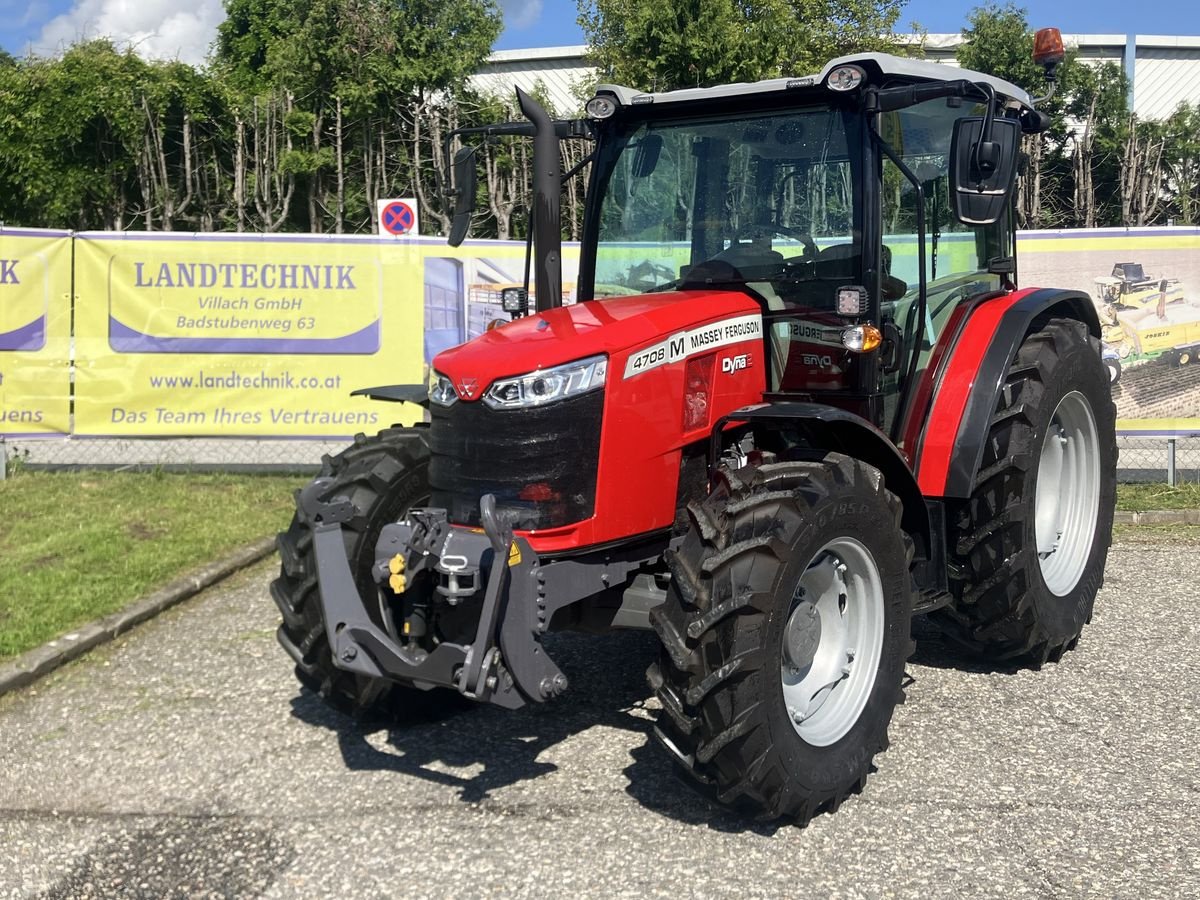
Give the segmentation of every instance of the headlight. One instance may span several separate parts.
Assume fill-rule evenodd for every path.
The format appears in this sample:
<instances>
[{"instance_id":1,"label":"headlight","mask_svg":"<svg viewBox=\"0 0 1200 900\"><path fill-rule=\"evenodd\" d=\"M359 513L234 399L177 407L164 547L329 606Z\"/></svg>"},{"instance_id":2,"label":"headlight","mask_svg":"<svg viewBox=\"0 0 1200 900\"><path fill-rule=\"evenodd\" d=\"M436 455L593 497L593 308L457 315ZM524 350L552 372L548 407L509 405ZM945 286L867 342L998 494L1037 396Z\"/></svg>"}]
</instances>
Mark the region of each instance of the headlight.
<instances>
[{"instance_id":1,"label":"headlight","mask_svg":"<svg viewBox=\"0 0 1200 900\"><path fill-rule=\"evenodd\" d=\"M449 407L458 400L458 395L450 379L431 368L428 383L428 394L430 401L444 407Z\"/></svg>"},{"instance_id":2,"label":"headlight","mask_svg":"<svg viewBox=\"0 0 1200 900\"><path fill-rule=\"evenodd\" d=\"M485 393L483 399L488 406L497 410L524 408L540 406L597 389L605 383L607 367L607 357L601 355L516 377L497 380Z\"/></svg>"},{"instance_id":3,"label":"headlight","mask_svg":"<svg viewBox=\"0 0 1200 900\"><path fill-rule=\"evenodd\" d=\"M616 110L616 105L612 98L601 96L596 96L587 102L585 109L586 113L592 118L601 120L609 118L615 114Z\"/></svg>"}]
</instances>

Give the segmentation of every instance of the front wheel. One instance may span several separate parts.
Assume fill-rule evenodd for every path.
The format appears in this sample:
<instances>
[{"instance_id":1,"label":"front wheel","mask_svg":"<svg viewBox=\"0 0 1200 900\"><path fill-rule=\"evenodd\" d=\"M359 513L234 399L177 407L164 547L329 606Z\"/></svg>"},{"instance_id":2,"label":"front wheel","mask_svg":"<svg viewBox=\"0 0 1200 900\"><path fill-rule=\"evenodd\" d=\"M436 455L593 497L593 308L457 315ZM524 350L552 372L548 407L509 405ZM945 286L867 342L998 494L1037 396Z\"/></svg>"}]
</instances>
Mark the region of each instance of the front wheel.
<instances>
[{"instance_id":1,"label":"front wheel","mask_svg":"<svg viewBox=\"0 0 1200 900\"><path fill-rule=\"evenodd\" d=\"M861 789L875 755L887 747L887 727L902 696L901 679L911 647L910 543L900 526L901 506L876 469L833 452L821 458L726 472L707 501L690 505L693 527L671 562L673 579L666 602L652 613L652 622L664 645L661 657L647 675L663 707L656 730L658 738L694 778L722 803L758 819L791 818L803 823Z\"/></svg>"},{"instance_id":2,"label":"front wheel","mask_svg":"<svg viewBox=\"0 0 1200 900\"><path fill-rule=\"evenodd\" d=\"M277 537L282 569L271 585L271 594L283 617L276 636L295 664L297 680L339 710L360 716L386 712L427 715L458 704L459 694L447 691L420 691L345 671L334 664L325 628L314 548L313 524L299 505L289 528ZM354 580L370 614L381 627L386 627L372 573L376 543L384 526L402 518L410 508L429 502L428 470L429 451L424 428L390 428L374 436L357 436L353 445L337 455L323 459L322 476L331 480L321 497L322 501L345 495L357 513L342 526L343 542Z\"/></svg>"}]
</instances>

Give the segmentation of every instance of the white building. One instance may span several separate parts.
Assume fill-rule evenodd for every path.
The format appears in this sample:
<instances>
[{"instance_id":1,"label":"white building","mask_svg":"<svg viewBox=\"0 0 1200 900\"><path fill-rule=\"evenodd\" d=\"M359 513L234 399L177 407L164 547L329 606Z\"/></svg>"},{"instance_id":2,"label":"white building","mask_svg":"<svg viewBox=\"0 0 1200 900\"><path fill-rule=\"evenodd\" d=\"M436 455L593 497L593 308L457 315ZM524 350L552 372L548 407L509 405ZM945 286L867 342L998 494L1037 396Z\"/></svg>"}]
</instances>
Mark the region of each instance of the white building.
<instances>
[{"instance_id":1,"label":"white building","mask_svg":"<svg viewBox=\"0 0 1200 900\"><path fill-rule=\"evenodd\" d=\"M1063 37L1068 47L1077 49L1081 60L1097 62L1111 61L1122 65L1131 82L1130 102L1134 111L1142 118L1163 118L1169 115L1184 101L1200 105L1200 37L1139 35L1068 34ZM560 115L569 115L579 108L581 95L596 81L596 69L586 60L587 46L570 46L494 52L472 81L482 91L511 98L515 85L527 90L544 89ZM956 49L965 42L961 34L934 34L926 36L924 45L926 58L954 65Z\"/></svg>"}]
</instances>

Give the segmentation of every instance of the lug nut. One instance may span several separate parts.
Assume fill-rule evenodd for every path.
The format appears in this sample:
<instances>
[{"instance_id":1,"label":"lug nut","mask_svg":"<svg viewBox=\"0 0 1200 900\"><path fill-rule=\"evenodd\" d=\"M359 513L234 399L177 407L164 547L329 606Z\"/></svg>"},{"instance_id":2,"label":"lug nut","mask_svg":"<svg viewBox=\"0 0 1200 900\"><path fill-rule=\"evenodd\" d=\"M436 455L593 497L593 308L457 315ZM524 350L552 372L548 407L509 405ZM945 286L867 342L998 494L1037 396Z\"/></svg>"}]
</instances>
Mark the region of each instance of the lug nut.
<instances>
[{"instance_id":1,"label":"lug nut","mask_svg":"<svg viewBox=\"0 0 1200 900\"><path fill-rule=\"evenodd\" d=\"M343 662L352 662L357 657L357 649L353 646L347 646L342 650L340 655Z\"/></svg>"}]
</instances>

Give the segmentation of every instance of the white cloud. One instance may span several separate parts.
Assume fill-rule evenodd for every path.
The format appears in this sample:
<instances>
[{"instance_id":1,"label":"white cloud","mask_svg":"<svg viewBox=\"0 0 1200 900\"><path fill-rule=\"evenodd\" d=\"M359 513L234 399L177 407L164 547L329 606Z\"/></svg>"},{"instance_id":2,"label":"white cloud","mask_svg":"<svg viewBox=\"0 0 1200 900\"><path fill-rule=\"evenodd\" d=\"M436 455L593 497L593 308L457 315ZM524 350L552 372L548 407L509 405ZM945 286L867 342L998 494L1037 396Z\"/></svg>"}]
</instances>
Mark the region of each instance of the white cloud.
<instances>
[{"instance_id":1,"label":"white cloud","mask_svg":"<svg viewBox=\"0 0 1200 900\"><path fill-rule=\"evenodd\" d=\"M215 38L217 25L226 18L221 0L192 0L184 8L175 0L78 0L68 12L53 19L44 26L33 48L40 53L55 53L80 40L107 37L120 46L130 45L142 56L155 59L177 59L193 64L203 63Z\"/></svg>"},{"instance_id":2,"label":"white cloud","mask_svg":"<svg viewBox=\"0 0 1200 900\"><path fill-rule=\"evenodd\" d=\"M543 4L542 0L501 0L502 10L506 26L518 29L525 29L531 27L537 23L541 16Z\"/></svg>"}]
</instances>

